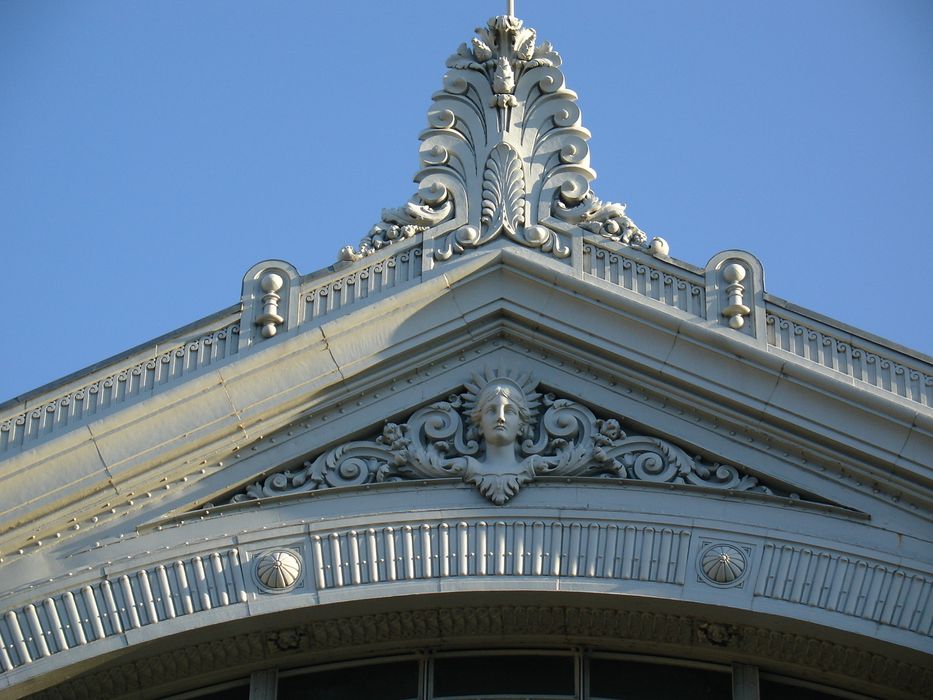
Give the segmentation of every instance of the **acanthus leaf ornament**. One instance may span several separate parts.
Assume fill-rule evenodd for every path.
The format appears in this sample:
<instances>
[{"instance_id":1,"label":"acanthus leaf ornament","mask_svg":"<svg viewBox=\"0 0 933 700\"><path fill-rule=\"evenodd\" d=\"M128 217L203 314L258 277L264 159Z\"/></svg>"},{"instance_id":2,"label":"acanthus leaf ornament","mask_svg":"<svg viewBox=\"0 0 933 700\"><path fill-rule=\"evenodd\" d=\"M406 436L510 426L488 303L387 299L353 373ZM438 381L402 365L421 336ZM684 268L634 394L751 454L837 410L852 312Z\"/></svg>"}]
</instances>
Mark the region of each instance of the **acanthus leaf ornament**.
<instances>
[{"instance_id":1,"label":"acanthus leaf ornament","mask_svg":"<svg viewBox=\"0 0 933 700\"><path fill-rule=\"evenodd\" d=\"M659 437L627 434L618 418L600 418L580 402L537 392L537 381L528 374L489 370L469 379L462 393L417 410L403 423L387 422L381 434L373 439L348 442L303 463L298 469L273 474L233 495L232 502L331 488L393 481L458 478L474 486L492 503L503 506L527 484L541 477L601 477L798 497L761 484L758 479L734 466L708 462Z\"/></svg>"},{"instance_id":2,"label":"acanthus leaf ornament","mask_svg":"<svg viewBox=\"0 0 933 700\"><path fill-rule=\"evenodd\" d=\"M420 189L403 207L383 209L380 223L373 226L368 235L362 239L358 247L346 246L340 250L340 260L354 262L372 254L378 250L400 240L408 239L452 217L454 209L445 187L436 183Z\"/></svg>"},{"instance_id":3,"label":"acanthus leaf ornament","mask_svg":"<svg viewBox=\"0 0 933 700\"><path fill-rule=\"evenodd\" d=\"M426 242L434 238L433 257L439 262L502 237L563 259L571 255L568 238L590 232L655 255L668 255L668 245L662 238L649 239L624 212L626 206L598 201L590 186L596 175L589 165L588 131L583 127L575 93L565 87L560 56L547 41L538 45L536 32L512 15L492 17L469 44L465 43L448 59L442 90L435 94L420 148L421 168L414 178L422 187L402 208L384 210L381 219L357 247L343 247L339 259L352 263L387 246L423 233Z\"/></svg>"},{"instance_id":4,"label":"acanthus leaf ornament","mask_svg":"<svg viewBox=\"0 0 933 700\"><path fill-rule=\"evenodd\" d=\"M484 229L484 238L491 238L503 232L511 237L515 236L525 220L524 207L524 178L520 162L514 150L506 144L500 142L491 152L484 170L481 222Z\"/></svg>"}]
</instances>

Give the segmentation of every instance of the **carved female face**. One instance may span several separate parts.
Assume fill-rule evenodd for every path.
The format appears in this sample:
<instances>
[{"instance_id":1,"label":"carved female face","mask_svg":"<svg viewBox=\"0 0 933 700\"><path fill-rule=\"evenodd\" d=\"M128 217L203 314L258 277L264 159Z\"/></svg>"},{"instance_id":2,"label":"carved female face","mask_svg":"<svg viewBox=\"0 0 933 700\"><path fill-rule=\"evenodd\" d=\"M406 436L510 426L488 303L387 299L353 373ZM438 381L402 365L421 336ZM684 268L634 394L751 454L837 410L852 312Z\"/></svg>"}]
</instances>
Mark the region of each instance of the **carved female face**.
<instances>
[{"instance_id":1,"label":"carved female face","mask_svg":"<svg viewBox=\"0 0 933 700\"><path fill-rule=\"evenodd\" d=\"M514 443L523 429L526 419L527 409L523 410L523 403L514 400L512 396L513 390L506 386L497 385L489 388L484 393L477 405L478 424L482 433L488 444L496 446L504 446Z\"/></svg>"}]
</instances>

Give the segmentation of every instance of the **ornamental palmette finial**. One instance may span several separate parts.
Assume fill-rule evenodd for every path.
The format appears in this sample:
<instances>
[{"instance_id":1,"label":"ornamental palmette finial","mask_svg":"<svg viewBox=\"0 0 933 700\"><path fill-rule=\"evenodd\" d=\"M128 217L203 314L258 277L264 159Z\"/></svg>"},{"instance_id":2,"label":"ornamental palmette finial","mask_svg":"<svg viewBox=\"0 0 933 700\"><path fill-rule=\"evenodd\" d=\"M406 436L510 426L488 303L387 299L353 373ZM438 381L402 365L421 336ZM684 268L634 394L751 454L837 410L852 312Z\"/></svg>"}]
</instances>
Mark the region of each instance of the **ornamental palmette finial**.
<instances>
[{"instance_id":1,"label":"ornamental palmette finial","mask_svg":"<svg viewBox=\"0 0 933 700\"><path fill-rule=\"evenodd\" d=\"M496 240L506 239L560 259L571 256L571 238L592 234L662 257L670 252L664 239L650 239L625 213L625 205L599 200L590 186L596 175L589 164L589 131L583 127L575 92L566 88L560 68L561 58L548 41L537 42L537 32L515 16L515 0L507 0L507 14L490 18L469 42L464 42L446 62L448 71L428 113L428 128L421 133L421 168L415 177L420 189L403 207L383 210L381 218L356 248L347 245L340 252L340 260L352 263L392 245L421 235L426 253L438 263Z\"/></svg>"}]
</instances>

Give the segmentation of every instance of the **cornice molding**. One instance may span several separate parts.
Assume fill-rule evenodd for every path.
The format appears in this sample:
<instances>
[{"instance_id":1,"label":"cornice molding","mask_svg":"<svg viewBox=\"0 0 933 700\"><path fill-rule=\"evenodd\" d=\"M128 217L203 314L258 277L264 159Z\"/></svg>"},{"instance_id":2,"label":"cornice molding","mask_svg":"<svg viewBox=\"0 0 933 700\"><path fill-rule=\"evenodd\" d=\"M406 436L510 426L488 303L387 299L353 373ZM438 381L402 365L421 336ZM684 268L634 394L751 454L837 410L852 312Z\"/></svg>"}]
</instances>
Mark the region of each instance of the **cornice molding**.
<instances>
[{"instance_id":1,"label":"cornice molding","mask_svg":"<svg viewBox=\"0 0 933 700\"><path fill-rule=\"evenodd\" d=\"M238 677L251 670L303 663L349 659L362 655L440 647L450 648L494 639L496 644L535 645L584 645L616 650L651 650L657 653L760 664L762 668L784 671L874 693L880 697L904 699L923 697L933 682L931 668L909 664L849 645L792 632L782 632L747 624L728 624L698 616L667 614L594 606L516 605L473 605L396 611L325 619L288 627L229 636L152 655L66 681L35 696L36 700L73 700L97 697L155 697L180 679L204 676L217 679Z\"/></svg>"},{"instance_id":2,"label":"cornice molding","mask_svg":"<svg viewBox=\"0 0 933 700\"><path fill-rule=\"evenodd\" d=\"M170 383L178 383L205 368L217 365L238 352L239 320L228 321L226 325L212 330L200 331L197 335L153 348L148 357L134 357L131 364L104 368L104 374L52 398L41 397L23 410L0 417L0 454L27 449L55 433L63 433L72 428L119 409L135 400L143 400L154 393L155 389Z\"/></svg>"},{"instance_id":3,"label":"cornice molding","mask_svg":"<svg viewBox=\"0 0 933 700\"><path fill-rule=\"evenodd\" d=\"M294 500L274 507L194 514L187 520L149 531L136 542L108 544L93 555L109 563L20 593L28 601L4 612L0 620L0 685L12 686L83 663L88 658L219 623L250 620L259 625L262 615L325 608L331 604L437 592L556 591L616 595L621 602L632 595L734 611L752 610L786 621L798 620L888 643L905 654L924 650L933 634L933 610L926 604L933 586L931 574L831 538L860 525L855 522L819 523L835 530L818 539L780 530L788 512L768 513L767 504L733 502L731 523L718 522L721 503L706 501L701 493L675 503L668 494L575 483L576 504L563 497L561 517L553 516L554 496L568 486L551 481L529 490L520 511L477 505L476 493L448 481L355 493L312 506ZM419 497L437 505L410 513L417 488ZM819 519L816 513L799 512L797 521ZM727 577L714 567L717 561L729 564Z\"/></svg>"},{"instance_id":4,"label":"cornice molding","mask_svg":"<svg viewBox=\"0 0 933 700\"><path fill-rule=\"evenodd\" d=\"M37 446L187 382L230 362L234 355L241 357L269 347L252 336L260 332L250 320L260 315L260 282L270 270L280 270L284 263L257 264L255 273L244 284L243 327L239 313L226 315L221 326L199 329L192 335L178 339L176 333L150 351L133 354L131 361L107 363L63 391L53 387L22 402L7 402L7 410L0 418L0 454L10 457ZM924 357L888 347L854 331L788 308L786 302L764 300L759 315L763 321L760 347L781 356L783 362L824 372L829 391L840 390L848 383L883 400L919 409L919 415L933 417L933 369ZM726 287L714 277L714 285L705 284L703 275L672 260L652 258L639 251L587 233L580 252L580 274L585 276L593 294L594 283L624 298L638 299L651 317L660 305L673 313L671 322L682 323L681 313L693 319L698 329L707 330L707 316L715 320L719 309L708 302ZM319 325L372 304L390 292L430 281L422 269L423 245L410 242L381 252L352 267L327 274L285 280L289 312L283 323L285 333L321 332ZM573 286L574 272L563 268L561 285ZM521 255L506 258L510 263L521 264ZM744 338L743 334L722 332L723 337Z\"/></svg>"}]
</instances>

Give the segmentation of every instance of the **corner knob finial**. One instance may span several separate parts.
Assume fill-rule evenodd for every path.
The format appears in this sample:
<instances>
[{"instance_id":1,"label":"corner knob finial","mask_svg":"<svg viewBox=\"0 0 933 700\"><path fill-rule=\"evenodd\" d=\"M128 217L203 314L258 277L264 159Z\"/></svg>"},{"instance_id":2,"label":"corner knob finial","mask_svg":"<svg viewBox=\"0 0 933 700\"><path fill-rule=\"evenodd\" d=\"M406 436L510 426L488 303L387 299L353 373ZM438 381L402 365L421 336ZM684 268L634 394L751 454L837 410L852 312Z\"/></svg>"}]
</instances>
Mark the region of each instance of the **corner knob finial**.
<instances>
[{"instance_id":1,"label":"corner knob finial","mask_svg":"<svg viewBox=\"0 0 933 700\"><path fill-rule=\"evenodd\" d=\"M263 276L260 283L261 290L265 293L262 298L263 312L256 320L256 324L262 326L261 333L264 338L271 338L276 334L278 325L283 324L285 320L278 312L278 304L282 297L278 293L284 285L284 281L281 275L270 272Z\"/></svg>"},{"instance_id":2,"label":"corner knob finial","mask_svg":"<svg viewBox=\"0 0 933 700\"><path fill-rule=\"evenodd\" d=\"M745 305L743 297L745 287L741 284L747 273L745 268L737 263L731 263L722 270L722 277L728 285L726 289L728 300L728 305L721 313L728 318L729 326L736 330L742 328L745 323L745 317L751 313L751 309Z\"/></svg>"}]
</instances>

